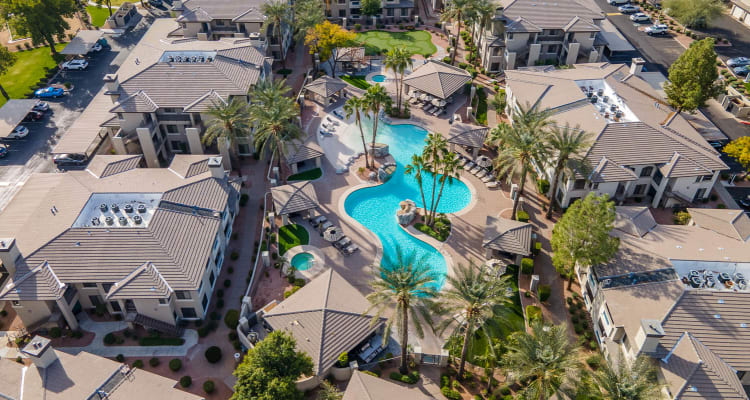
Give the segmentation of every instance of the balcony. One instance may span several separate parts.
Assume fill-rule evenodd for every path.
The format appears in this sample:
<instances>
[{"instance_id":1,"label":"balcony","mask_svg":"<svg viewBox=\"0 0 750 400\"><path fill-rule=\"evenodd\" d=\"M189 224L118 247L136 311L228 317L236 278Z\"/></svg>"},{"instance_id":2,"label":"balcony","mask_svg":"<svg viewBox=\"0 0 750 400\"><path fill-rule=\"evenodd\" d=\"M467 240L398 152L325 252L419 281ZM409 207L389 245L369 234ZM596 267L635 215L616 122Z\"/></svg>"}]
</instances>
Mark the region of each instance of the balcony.
<instances>
[{"instance_id":1,"label":"balcony","mask_svg":"<svg viewBox=\"0 0 750 400\"><path fill-rule=\"evenodd\" d=\"M239 32L236 26L230 25L224 25L222 26L212 26L211 29L214 33L221 34L234 33Z\"/></svg>"},{"instance_id":2,"label":"balcony","mask_svg":"<svg viewBox=\"0 0 750 400\"><path fill-rule=\"evenodd\" d=\"M357 9L361 7L360 2L361 1L350 1L349 6L350 4L350 8L357 8Z\"/></svg>"},{"instance_id":3,"label":"balcony","mask_svg":"<svg viewBox=\"0 0 750 400\"><path fill-rule=\"evenodd\" d=\"M156 114L159 122L183 122L191 123L191 118L190 114L176 113L175 114L169 113L163 114Z\"/></svg>"}]
</instances>

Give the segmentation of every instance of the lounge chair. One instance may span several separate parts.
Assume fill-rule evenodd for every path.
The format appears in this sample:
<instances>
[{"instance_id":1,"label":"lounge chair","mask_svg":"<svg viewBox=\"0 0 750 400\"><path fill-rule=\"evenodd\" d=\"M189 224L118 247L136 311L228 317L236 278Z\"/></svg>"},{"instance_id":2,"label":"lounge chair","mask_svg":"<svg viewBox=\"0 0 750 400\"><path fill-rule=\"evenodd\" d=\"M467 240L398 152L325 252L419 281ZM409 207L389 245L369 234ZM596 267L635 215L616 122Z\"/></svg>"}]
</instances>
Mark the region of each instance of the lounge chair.
<instances>
[{"instance_id":1,"label":"lounge chair","mask_svg":"<svg viewBox=\"0 0 750 400\"><path fill-rule=\"evenodd\" d=\"M321 136L325 137L329 137L333 136L333 134L323 129L321 129L319 133L320 133Z\"/></svg>"},{"instance_id":2,"label":"lounge chair","mask_svg":"<svg viewBox=\"0 0 750 400\"><path fill-rule=\"evenodd\" d=\"M480 166L476 165L472 168L471 168L470 172L472 175L476 175L482 168Z\"/></svg>"},{"instance_id":3,"label":"lounge chair","mask_svg":"<svg viewBox=\"0 0 750 400\"><path fill-rule=\"evenodd\" d=\"M331 124L335 126L338 126L340 123L336 120L330 117L332 116L328 115L325 119L325 123Z\"/></svg>"},{"instance_id":4,"label":"lounge chair","mask_svg":"<svg viewBox=\"0 0 750 400\"><path fill-rule=\"evenodd\" d=\"M490 173L485 176L481 178L482 182L486 183L490 181L495 179L495 178L494 174Z\"/></svg>"},{"instance_id":5,"label":"lounge chair","mask_svg":"<svg viewBox=\"0 0 750 400\"><path fill-rule=\"evenodd\" d=\"M320 230L322 236L322 232L326 229L334 225L329 221L326 221L319 225L318 229Z\"/></svg>"},{"instance_id":6,"label":"lounge chair","mask_svg":"<svg viewBox=\"0 0 750 400\"><path fill-rule=\"evenodd\" d=\"M497 188L498 186L498 182L496 181L491 181L486 183L485 183L488 188Z\"/></svg>"},{"instance_id":7,"label":"lounge chair","mask_svg":"<svg viewBox=\"0 0 750 400\"><path fill-rule=\"evenodd\" d=\"M426 110L425 111L429 108L434 107L428 102L427 102L422 106L422 110Z\"/></svg>"},{"instance_id":8,"label":"lounge chair","mask_svg":"<svg viewBox=\"0 0 750 400\"><path fill-rule=\"evenodd\" d=\"M345 236L338 241L334 243L333 242L333 246L339 249L341 249L345 248L352 243L351 238Z\"/></svg>"},{"instance_id":9,"label":"lounge chair","mask_svg":"<svg viewBox=\"0 0 750 400\"><path fill-rule=\"evenodd\" d=\"M469 162L465 165L464 166L464 170L468 171L473 168L477 166L476 165L473 161L467 161Z\"/></svg>"},{"instance_id":10,"label":"lounge chair","mask_svg":"<svg viewBox=\"0 0 750 400\"><path fill-rule=\"evenodd\" d=\"M488 171L485 169L481 169L475 176L481 179L482 178L487 175Z\"/></svg>"},{"instance_id":11,"label":"lounge chair","mask_svg":"<svg viewBox=\"0 0 750 400\"><path fill-rule=\"evenodd\" d=\"M339 118L343 120L344 118L345 120L345 115L338 109L337 109L332 112L332 113Z\"/></svg>"},{"instance_id":12,"label":"lounge chair","mask_svg":"<svg viewBox=\"0 0 750 400\"><path fill-rule=\"evenodd\" d=\"M329 123L326 121L324 121L321 125L321 127L331 132L335 131L335 126L333 125L335 124Z\"/></svg>"},{"instance_id":13,"label":"lounge chair","mask_svg":"<svg viewBox=\"0 0 750 400\"><path fill-rule=\"evenodd\" d=\"M355 244L353 244L349 246L342 251L344 255L350 255L359 250L359 247Z\"/></svg>"},{"instance_id":14,"label":"lounge chair","mask_svg":"<svg viewBox=\"0 0 750 400\"><path fill-rule=\"evenodd\" d=\"M430 113L431 115L436 116L440 113L440 108L437 108L437 107L433 109Z\"/></svg>"}]
</instances>

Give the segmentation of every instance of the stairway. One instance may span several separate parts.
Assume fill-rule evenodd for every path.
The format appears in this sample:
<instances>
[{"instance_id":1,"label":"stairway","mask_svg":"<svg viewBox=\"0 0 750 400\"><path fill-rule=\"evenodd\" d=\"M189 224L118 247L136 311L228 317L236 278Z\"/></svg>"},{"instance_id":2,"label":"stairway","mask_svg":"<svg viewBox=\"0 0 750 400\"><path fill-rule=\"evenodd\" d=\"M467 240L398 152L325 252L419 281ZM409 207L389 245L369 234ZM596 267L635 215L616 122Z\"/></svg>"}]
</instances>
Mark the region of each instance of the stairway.
<instances>
[{"instance_id":1,"label":"stairway","mask_svg":"<svg viewBox=\"0 0 750 400\"><path fill-rule=\"evenodd\" d=\"M146 328L155 330L165 334L180 338L184 332L184 328L180 327L136 313L128 313L126 317L126 321L140 325Z\"/></svg>"}]
</instances>

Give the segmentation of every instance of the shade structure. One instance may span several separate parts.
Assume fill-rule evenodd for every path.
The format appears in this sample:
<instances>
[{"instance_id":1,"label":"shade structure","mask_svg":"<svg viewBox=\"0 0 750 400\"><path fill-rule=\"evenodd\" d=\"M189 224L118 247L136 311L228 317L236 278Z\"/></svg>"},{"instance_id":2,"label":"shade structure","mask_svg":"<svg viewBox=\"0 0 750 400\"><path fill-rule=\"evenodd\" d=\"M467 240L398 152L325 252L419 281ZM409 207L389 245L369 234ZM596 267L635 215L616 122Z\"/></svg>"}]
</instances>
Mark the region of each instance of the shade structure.
<instances>
[{"instance_id":1,"label":"shade structure","mask_svg":"<svg viewBox=\"0 0 750 400\"><path fill-rule=\"evenodd\" d=\"M492 164L492 160L488 157L483 155L477 158L476 163L479 166L484 168L488 167Z\"/></svg>"},{"instance_id":2,"label":"shade structure","mask_svg":"<svg viewBox=\"0 0 750 400\"><path fill-rule=\"evenodd\" d=\"M331 226L325 230L323 236L326 241L331 242L335 242L339 240L343 237L343 233L341 232L340 228L333 226Z\"/></svg>"},{"instance_id":3,"label":"shade structure","mask_svg":"<svg viewBox=\"0 0 750 400\"><path fill-rule=\"evenodd\" d=\"M464 70L435 60L428 60L426 63L416 68L404 79L403 83L411 88L420 90L442 99L446 99L462 89L467 82L472 80L471 74Z\"/></svg>"}]
</instances>

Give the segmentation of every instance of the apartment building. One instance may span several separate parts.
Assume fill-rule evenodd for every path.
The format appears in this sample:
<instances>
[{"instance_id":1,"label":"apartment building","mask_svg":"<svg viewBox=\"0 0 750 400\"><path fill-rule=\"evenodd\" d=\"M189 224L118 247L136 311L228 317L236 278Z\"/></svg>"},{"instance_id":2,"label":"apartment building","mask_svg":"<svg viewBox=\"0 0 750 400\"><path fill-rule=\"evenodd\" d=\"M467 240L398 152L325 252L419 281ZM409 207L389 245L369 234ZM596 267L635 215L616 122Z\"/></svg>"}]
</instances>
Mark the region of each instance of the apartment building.
<instances>
[{"instance_id":1,"label":"apartment building","mask_svg":"<svg viewBox=\"0 0 750 400\"><path fill-rule=\"evenodd\" d=\"M221 270L234 219L237 213L240 183L229 178L219 157L203 155L176 155L168 168L141 168L142 156L98 155L90 163L87 169L62 173L39 173L32 176L0 215L0 258L4 283L0 283L0 302L9 301L27 328L65 323L75 330L78 325L76 314L85 309L103 308L112 315L121 315L126 321L169 332L181 320L197 320L205 317L216 281Z\"/></svg>"},{"instance_id":2,"label":"apartment building","mask_svg":"<svg viewBox=\"0 0 750 400\"><path fill-rule=\"evenodd\" d=\"M230 169L229 144L222 139L208 146L202 141L207 122L212 118L207 112L215 105L230 102L234 97L248 102L247 92L256 84L271 77L271 59L265 55L266 42L248 38L225 38L215 41L167 37L178 25L174 20L157 18L115 74L105 75L104 86L77 120L60 140L53 153L74 153L92 155L100 146L111 146L117 155L142 154L148 167L165 167L175 154L193 154L218 153L222 155L225 168ZM238 154L252 155L251 137L238 139Z\"/></svg>"},{"instance_id":3,"label":"apartment building","mask_svg":"<svg viewBox=\"0 0 750 400\"><path fill-rule=\"evenodd\" d=\"M502 0L497 8L491 23L481 32L478 24L473 27L482 65L492 74L521 67L548 64L567 65L600 61L607 42L601 32L601 23L606 17L594 2L586 0L560 0L553 2L538 0Z\"/></svg>"},{"instance_id":4,"label":"apartment building","mask_svg":"<svg viewBox=\"0 0 750 400\"><path fill-rule=\"evenodd\" d=\"M647 207L617 207L617 217L612 235L620 239L620 248L614 259L604 265L577 268L577 274L587 308L592 318L595 334L607 359L614 362L621 356L629 363L640 355L651 357L658 366L660 382L664 383L665 399L749 399L743 387L750 384L750 357L746 350L750 342L749 322L746 311L750 305L750 295L746 277L750 275L750 218L741 210L711 209L687 209L693 220L687 225L659 225Z\"/></svg>"},{"instance_id":5,"label":"apartment building","mask_svg":"<svg viewBox=\"0 0 750 400\"><path fill-rule=\"evenodd\" d=\"M361 0L325 0L325 5L326 15L329 19L333 19L337 20L347 18L347 23L370 23L371 20L365 21L366 18L373 18L361 14ZM382 7L379 14L374 16L381 22L390 23L405 22L410 19L415 15L415 6L413 0L382 0Z\"/></svg>"},{"instance_id":6,"label":"apartment building","mask_svg":"<svg viewBox=\"0 0 750 400\"><path fill-rule=\"evenodd\" d=\"M292 27L284 25L281 30L281 39L276 37L276 28L272 26L263 29L263 24L267 18L262 11L262 7L265 1L251 0L175 0L171 5L180 27L168 33L170 37L196 38L203 41L213 41L225 38L252 38L267 42L267 54L272 56L274 60L281 60L286 53L291 43L293 34Z\"/></svg>"},{"instance_id":7,"label":"apartment building","mask_svg":"<svg viewBox=\"0 0 750 400\"><path fill-rule=\"evenodd\" d=\"M574 201L592 192L598 195L607 194L619 204L626 202L648 204L653 207L668 207L674 204L686 204L707 199L721 171L728 169L717 153L706 141L691 123L670 107L644 77L643 60L635 59L631 65L602 63L576 64L573 68L560 70L553 67L534 67L506 72L508 111L511 115L521 107L531 107L552 112L551 118L558 127L569 126L589 133L590 146L582 156L588 164L589 172L551 178L559 180L559 189L553 194L562 208L566 208ZM547 176L553 176L553 171L547 171Z\"/></svg>"},{"instance_id":8,"label":"apartment building","mask_svg":"<svg viewBox=\"0 0 750 400\"><path fill-rule=\"evenodd\" d=\"M746 0L731 0L732 5L730 15L746 26L750 27L750 1Z\"/></svg>"}]
</instances>

